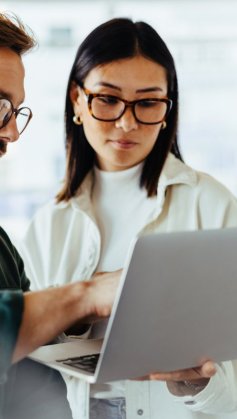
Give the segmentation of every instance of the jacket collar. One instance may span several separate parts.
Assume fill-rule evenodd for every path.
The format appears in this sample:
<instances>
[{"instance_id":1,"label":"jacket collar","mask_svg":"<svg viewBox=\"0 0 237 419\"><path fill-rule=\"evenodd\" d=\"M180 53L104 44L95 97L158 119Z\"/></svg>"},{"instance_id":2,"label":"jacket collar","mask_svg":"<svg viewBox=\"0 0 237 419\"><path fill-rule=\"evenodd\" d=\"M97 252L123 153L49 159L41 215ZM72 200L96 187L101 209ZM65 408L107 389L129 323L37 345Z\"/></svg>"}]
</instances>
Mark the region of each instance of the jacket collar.
<instances>
[{"instance_id":1,"label":"jacket collar","mask_svg":"<svg viewBox=\"0 0 237 419\"><path fill-rule=\"evenodd\" d=\"M197 175L195 171L184 163L175 157L173 154L169 153L165 163L158 183L158 187L161 186L165 188L170 185L179 184L185 184L193 186L197 183Z\"/></svg>"},{"instance_id":2,"label":"jacket collar","mask_svg":"<svg viewBox=\"0 0 237 419\"><path fill-rule=\"evenodd\" d=\"M178 184L185 184L190 186L194 186L197 182L197 175L195 171L190 167L185 164L175 157L173 154L169 153L163 168L158 184L157 191L159 191L158 195L167 188L167 186ZM58 203L59 207L64 208L71 205L75 208L88 211L91 206L87 204L91 201L91 196L94 179L93 171L90 171L85 178L81 186L78 191L77 195L68 202L63 202L59 204ZM89 214L92 216L94 214Z\"/></svg>"}]
</instances>

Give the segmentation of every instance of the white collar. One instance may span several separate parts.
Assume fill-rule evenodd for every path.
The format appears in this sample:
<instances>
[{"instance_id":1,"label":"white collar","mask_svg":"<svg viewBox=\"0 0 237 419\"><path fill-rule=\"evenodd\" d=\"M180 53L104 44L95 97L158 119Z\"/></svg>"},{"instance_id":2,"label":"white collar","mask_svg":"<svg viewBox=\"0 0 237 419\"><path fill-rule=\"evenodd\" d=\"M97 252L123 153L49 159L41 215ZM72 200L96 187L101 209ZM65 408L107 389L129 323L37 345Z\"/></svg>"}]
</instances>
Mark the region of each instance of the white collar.
<instances>
[{"instance_id":1,"label":"white collar","mask_svg":"<svg viewBox=\"0 0 237 419\"><path fill-rule=\"evenodd\" d=\"M158 183L157 190L165 190L167 186L177 184L185 184L193 186L197 183L197 175L195 171L177 158L171 153L169 153L166 160L161 174ZM77 195L71 199L67 202L63 202L59 203L59 207L64 208L70 205L76 208L81 210L85 208L85 204L91 198L91 194L92 188L94 181L94 175L92 170L86 176L83 182L78 191ZM86 205L87 210L89 205Z\"/></svg>"},{"instance_id":2,"label":"white collar","mask_svg":"<svg viewBox=\"0 0 237 419\"><path fill-rule=\"evenodd\" d=\"M165 162L158 184L161 186L166 188L168 185L179 184L185 184L193 186L197 183L197 175L195 171L177 158L171 153L169 153Z\"/></svg>"}]
</instances>

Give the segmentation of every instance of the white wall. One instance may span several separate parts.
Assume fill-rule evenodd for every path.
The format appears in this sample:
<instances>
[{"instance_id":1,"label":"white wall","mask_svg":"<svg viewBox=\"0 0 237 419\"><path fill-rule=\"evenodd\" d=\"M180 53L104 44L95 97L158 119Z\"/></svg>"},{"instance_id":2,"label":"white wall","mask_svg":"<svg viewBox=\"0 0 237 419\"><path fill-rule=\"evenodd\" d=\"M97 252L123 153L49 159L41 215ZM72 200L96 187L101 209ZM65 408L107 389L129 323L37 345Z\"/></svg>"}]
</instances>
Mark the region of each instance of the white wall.
<instances>
[{"instance_id":1,"label":"white wall","mask_svg":"<svg viewBox=\"0 0 237 419\"><path fill-rule=\"evenodd\" d=\"M32 121L19 142L9 149L9 153L0 163L0 223L20 237L28 220L36 209L56 191L63 173L64 159L63 134L63 120L64 98L68 74L77 48L82 39L97 25L114 16L127 16L137 20L144 20L153 25L167 43L175 58L180 83L180 144L186 162L210 173L227 185L237 195L237 123L236 119L237 75L237 3L233 0L220 1L216 0L166 0L156 1L88 0L52 2L30 1L5 1L0 2L0 9L12 11L21 17L34 31L39 41L39 48L25 57L26 75L26 104L32 108L34 116ZM59 37L63 31L71 31L71 37ZM52 33L58 33L57 37L52 39ZM53 46L55 40L59 45Z\"/></svg>"}]
</instances>

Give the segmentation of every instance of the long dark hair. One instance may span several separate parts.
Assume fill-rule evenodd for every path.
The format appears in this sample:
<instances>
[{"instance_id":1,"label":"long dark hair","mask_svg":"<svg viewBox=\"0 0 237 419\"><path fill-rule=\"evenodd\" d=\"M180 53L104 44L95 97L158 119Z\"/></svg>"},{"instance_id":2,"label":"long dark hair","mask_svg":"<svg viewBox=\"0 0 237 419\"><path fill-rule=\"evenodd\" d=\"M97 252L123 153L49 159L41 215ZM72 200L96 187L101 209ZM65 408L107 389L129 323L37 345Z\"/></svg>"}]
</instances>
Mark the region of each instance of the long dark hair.
<instances>
[{"instance_id":1,"label":"long dark hair","mask_svg":"<svg viewBox=\"0 0 237 419\"><path fill-rule=\"evenodd\" d=\"M95 162L95 152L88 142L83 129L83 125L78 126L73 123L74 110L70 97L72 81L82 87L85 79L91 70L97 66L121 59L141 55L161 65L166 69L168 85L168 96L173 102L173 106L166 120L167 128L160 131L159 138L145 161L140 181L140 185L147 189L148 197L156 194L158 180L169 150L182 161L177 139L178 107L178 86L174 60L165 43L154 29L145 22L134 22L126 18L115 18L104 23L93 30L85 39L80 46L77 52L69 77L66 96L65 119L67 165L64 183L56 198L57 202L67 201L76 194L87 173L91 170Z\"/></svg>"}]
</instances>

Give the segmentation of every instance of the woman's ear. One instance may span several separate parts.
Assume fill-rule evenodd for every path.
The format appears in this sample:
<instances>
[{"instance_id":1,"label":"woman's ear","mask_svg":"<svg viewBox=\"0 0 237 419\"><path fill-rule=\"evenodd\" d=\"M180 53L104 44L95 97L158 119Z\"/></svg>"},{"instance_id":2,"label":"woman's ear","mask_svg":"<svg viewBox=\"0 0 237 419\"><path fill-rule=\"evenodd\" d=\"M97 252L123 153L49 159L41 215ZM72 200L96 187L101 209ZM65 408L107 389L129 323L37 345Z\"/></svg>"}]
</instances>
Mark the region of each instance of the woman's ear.
<instances>
[{"instance_id":1,"label":"woman's ear","mask_svg":"<svg viewBox=\"0 0 237 419\"><path fill-rule=\"evenodd\" d=\"M70 91L69 93L70 97L73 107L75 115L80 115L80 100L79 86L74 82L71 83Z\"/></svg>"}]
</instances>

